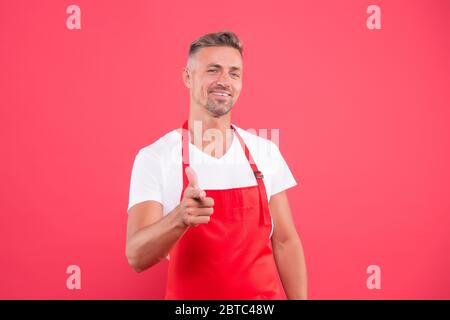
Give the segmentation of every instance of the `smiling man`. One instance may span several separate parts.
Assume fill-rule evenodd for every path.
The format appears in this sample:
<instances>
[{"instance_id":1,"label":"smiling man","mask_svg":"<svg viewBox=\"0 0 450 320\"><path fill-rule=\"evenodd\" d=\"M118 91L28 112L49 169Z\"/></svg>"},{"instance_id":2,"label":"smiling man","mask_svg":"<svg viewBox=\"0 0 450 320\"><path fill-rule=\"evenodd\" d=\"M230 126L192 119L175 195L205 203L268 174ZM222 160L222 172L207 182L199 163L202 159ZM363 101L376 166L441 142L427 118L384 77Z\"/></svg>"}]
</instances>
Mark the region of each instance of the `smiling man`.
<instances>
[{"instance_id":1,"label":"smiling man","mask_svg":"<svg viewBox=\"0 0 450 320\"><path fill-rule=\"evenodd\" d=\"M288 299L307 299L307 283L306 266L301 242L293 221L286 190L297 184L279 150L273 142L250 133L231 123L231 112L241 92L243 75L242 45L234 33L226 31L204 35L191 44L187 64L182 73L183 82L189 91L190 102L188 119L181 128L172 130L153 143L141 149L135 159L132 172L129 197L126 254L130 265L137 272L143 271L165 259L169 259L166 299L282 299L282 289L278 284L278 275Z\"/></svg>"}]
</instances>

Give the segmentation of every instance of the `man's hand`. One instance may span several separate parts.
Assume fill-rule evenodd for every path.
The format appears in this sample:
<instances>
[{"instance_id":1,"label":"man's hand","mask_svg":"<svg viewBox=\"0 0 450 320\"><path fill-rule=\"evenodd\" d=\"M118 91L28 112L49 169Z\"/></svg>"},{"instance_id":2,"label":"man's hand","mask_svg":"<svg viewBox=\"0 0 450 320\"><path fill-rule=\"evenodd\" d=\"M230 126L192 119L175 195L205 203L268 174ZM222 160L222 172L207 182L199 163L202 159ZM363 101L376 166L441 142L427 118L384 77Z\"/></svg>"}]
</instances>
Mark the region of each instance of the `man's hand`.
<instances>
[{"instance_id":1,"label":"man's hand","mask_svg":"<svg viewBox=\"0 0 450 320\"><path fill-rule=\"evenodd\" d=\"M200 224L207 224L210 220L211 216L213 213L214 200L210 197L206 197L206 193L198 187L197 175L191 167L187 167L185 172L189 181L188 185L184 191L183 197L178 207L178 215L180 219L185 226L192 226L196 227Z\"/></svg>"}]
</instances>

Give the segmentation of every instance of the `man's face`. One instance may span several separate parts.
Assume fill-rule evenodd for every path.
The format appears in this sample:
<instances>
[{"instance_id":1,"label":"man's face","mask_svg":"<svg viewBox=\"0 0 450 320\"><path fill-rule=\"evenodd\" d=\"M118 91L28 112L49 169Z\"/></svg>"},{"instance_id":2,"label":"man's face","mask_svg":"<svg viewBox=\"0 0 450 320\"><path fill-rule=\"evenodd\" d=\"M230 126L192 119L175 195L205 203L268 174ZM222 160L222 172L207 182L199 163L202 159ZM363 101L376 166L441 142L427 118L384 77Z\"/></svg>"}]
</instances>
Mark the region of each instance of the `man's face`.
<instances>
[{"instance_id":1,"label":"man's face","mask_svg":"<svg viewBox=\"0 0 450 320\"><path fill-rule=\"evenodd\" d=\"M190 75L188 80L185 79L186 84L190 89L190 96L194 103L205 108L215 117L220 117L229 113L239 96L242 86L242 74L243 70L242 61L242 56L238 50L230 47L216 47L210 47L202 48L193 55L187 68Z\"/></svg>"}]
</instances>

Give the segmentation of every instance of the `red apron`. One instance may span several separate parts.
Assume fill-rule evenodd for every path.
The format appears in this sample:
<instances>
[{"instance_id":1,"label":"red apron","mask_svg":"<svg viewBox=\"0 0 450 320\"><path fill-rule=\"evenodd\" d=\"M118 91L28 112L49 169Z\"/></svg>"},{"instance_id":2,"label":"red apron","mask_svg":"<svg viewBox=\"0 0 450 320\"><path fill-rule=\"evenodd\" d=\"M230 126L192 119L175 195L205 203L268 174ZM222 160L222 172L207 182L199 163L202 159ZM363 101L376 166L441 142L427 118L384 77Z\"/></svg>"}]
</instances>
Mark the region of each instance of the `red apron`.
<instances>
[{"instance_id":1,"label":"red apron","mask_svg":"<svg viewBox=\"0 0 450 320\"><path fill-rule=\"evenodd\" d=\"M209 222L195 227L190 227L176 243L172 249L170 255L166 293L166 299L202 299L206 300L229 299L249 300L254 299L282 299L270 237L271 229L271 218L262 174L258 169L247 147L235 128L231 126L243 149L256 178L257 186L253 186L220 190L205 190L206 194L214 199L214 212ZM186 121L182 129L183 185L180 201L188 184L185 168L189 165L189 151L188 122Z\"/></svg>"}]
</instances>

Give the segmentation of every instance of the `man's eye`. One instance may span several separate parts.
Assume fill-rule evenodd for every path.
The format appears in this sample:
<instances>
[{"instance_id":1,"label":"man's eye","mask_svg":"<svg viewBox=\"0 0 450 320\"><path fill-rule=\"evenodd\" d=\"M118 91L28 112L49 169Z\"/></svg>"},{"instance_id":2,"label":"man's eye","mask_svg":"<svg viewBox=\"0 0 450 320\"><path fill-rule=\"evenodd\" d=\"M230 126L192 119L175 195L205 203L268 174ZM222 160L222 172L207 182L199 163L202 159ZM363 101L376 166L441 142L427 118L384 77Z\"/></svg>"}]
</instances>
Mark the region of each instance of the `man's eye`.
<instances>
[{"instance_id":1,"label":"man's eye","mask_svg":"<svg viewBox=\"0 0 450 320\"><path fill-rule=\"evenodd\" d=\"M207 71L209 72L216 72L218 70L211 69L209 70Z\"/></svg>"},{"instance_id":2,"label":"man's eye","mask_svg":"<svg viewBox=\"0 0 450 320\"><path fill-rule=\"evenodd\" d=\"M236 73L235 73L230 74L234 77L239 77L240 75Z\"/></svg>"}]
</instances>

